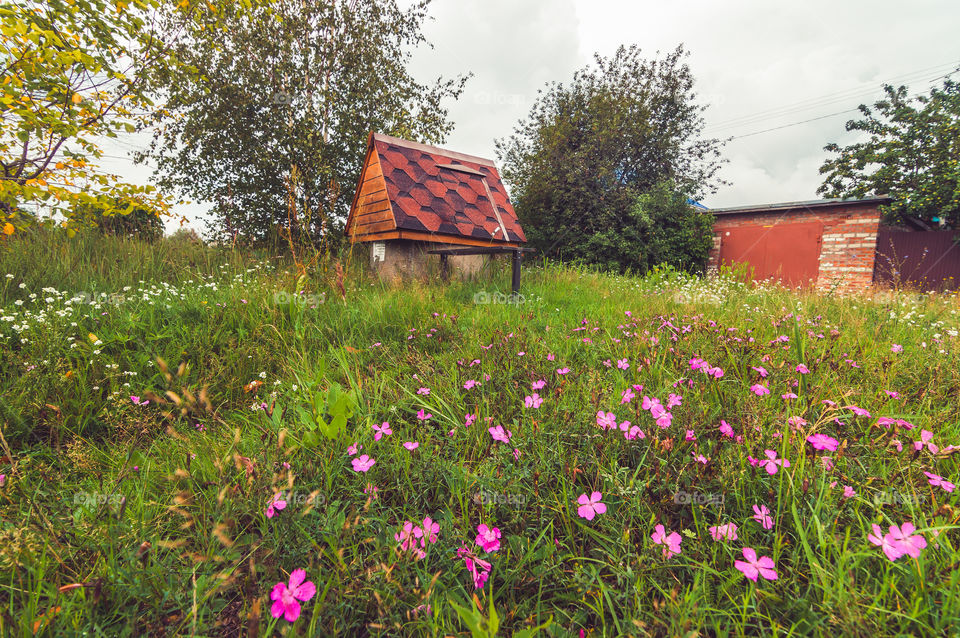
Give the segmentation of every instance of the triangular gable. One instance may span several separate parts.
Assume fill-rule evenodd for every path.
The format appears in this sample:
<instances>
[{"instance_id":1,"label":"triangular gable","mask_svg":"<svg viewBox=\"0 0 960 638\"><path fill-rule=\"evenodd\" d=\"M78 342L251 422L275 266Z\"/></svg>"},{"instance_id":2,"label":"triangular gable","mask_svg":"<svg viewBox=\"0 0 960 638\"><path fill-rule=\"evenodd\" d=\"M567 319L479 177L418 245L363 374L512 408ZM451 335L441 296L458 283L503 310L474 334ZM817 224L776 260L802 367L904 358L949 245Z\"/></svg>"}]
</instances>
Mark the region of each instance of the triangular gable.
<instances>
[{"instance_id":1,"label":"triangular gable","mask_svg":"<svg viewBox=\"0 0 960 638\"><path fill-rule=\"evenodd\" d=\"M371 134L367 152L360 178L345 228L345 234L359 238L365 235L370 235L395 230L397 226L388 194L379 155L373 142L373 134Z\"/></svg>"}]
</instances>

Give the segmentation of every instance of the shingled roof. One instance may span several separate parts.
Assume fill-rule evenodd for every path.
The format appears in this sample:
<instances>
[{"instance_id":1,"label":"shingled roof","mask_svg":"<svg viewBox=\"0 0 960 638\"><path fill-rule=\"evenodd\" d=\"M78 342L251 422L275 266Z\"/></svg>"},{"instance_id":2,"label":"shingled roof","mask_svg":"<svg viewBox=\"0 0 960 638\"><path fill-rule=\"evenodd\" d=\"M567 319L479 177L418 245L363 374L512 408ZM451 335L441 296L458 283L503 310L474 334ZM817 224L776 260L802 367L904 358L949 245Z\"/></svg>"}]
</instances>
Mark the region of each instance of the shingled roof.
<instances>
[{"instance_id":1,"label":"shingled roof","mask_svg":"<svg viewBox=\"0 0 960 638\"><path fill-rule=\"evenodd\" d=\"M371 241L400 238L470 245L518 245L526 240L495 165L489 160L371 132L366 157L346 226L346 232L352 241Z\"/></svg>"}]
</instances>

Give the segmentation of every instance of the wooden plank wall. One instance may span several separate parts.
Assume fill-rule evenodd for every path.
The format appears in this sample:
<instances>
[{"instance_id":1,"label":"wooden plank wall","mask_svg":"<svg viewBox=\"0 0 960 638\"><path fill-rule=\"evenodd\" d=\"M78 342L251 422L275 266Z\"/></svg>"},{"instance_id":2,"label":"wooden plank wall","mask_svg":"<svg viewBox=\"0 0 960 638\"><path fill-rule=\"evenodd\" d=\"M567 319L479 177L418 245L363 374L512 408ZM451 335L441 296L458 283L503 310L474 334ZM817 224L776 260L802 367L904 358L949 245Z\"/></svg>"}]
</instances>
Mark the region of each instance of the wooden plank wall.
<instances>
[{"instance_id":1,"label":"wooden plank wall","mask_svg":"<svg viewBox=\"0 0 960 638\"><path fill-rule=\"evenodd\" d=\"M378 233L395 229L396 225L388 196L378 153L373 149L368 163L364 170L363 180L357 200L357 207L355 211L350 234L356 236Z\"/></svg>"}]
</instances>

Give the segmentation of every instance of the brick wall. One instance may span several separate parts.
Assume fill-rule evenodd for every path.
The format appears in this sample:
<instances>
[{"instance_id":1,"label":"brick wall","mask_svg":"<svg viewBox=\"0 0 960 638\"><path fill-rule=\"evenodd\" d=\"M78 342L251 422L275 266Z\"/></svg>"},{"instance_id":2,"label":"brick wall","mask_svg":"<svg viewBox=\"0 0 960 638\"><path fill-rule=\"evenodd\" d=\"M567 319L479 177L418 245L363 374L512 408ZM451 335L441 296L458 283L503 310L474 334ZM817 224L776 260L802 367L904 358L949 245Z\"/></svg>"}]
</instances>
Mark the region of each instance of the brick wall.
<instances>
[{"instance_id":1,"label":"brick wall","mask_svg":"<svg viewBox=\"0 0 960 638\"><path fill-rule=\"evenodd\" d=\"M748 212L717 215L715 219L713 244L708 267L715 272L719 266L720 250L725 232L734 228L810 222L822 222L823 231L816 288L824 290L836 287L845 292L853 292L868 289L872 283L879 225L881 215L875 204L865 205L839 204L829 207L763 212Z\"/></svg>"}]
</instances>

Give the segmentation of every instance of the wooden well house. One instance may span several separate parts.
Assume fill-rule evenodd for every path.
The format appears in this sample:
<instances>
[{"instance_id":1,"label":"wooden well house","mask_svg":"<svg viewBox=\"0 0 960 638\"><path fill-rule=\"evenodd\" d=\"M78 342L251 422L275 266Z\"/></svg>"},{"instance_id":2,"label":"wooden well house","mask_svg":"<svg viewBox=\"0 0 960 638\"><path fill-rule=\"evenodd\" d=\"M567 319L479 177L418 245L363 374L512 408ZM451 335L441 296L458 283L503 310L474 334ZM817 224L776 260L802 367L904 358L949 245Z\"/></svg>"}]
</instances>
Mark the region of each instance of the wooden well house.
<instances>
[{"instance_id":1,"label":"wooden well house","mask_svg":"<svg viewBox=\"0 0 960 638\"><path fill-rule=\"evenodd\" d=\"M514 265L514 289L518 288L520 256L526 239L494 163L490 160L371 132L364 164L346 225L346 233L352 243L359 242L370 246L370 264L383 278L392 279L408 276L423 276L435 271L447 276L451 270L469 274L476 273L489 258L500 253L512 254Z\"/></svg>"}]
</instances>

